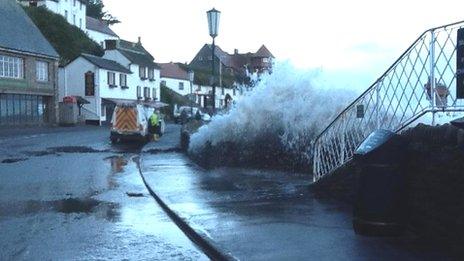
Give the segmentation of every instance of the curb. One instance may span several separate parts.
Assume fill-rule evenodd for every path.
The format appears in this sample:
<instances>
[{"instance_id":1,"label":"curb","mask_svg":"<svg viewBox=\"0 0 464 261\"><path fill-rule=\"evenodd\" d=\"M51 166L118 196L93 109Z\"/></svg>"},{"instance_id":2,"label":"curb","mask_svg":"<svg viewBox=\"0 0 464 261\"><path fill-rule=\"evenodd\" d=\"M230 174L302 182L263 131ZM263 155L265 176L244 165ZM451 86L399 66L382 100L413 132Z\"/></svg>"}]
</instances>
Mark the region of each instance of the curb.
<instances>
[{"instance_id":1,"label":"curb","mask_svg":"<svg viewBox=\"0 0 464 261\"><path fill-rule=\"evenodd\" d=\"M145 186L148 190L150 194L161 207L170 218L181 230L191 241L195 244L212 260L238 260L228 253L224 253L219 250L211 240L197 232L182 218L177 214L157 195L146 181L141 167L142 163L142 155L144 152L142 151L138 161L137 162L137 166L141 177Z\"/></svg>"}]
</instances>

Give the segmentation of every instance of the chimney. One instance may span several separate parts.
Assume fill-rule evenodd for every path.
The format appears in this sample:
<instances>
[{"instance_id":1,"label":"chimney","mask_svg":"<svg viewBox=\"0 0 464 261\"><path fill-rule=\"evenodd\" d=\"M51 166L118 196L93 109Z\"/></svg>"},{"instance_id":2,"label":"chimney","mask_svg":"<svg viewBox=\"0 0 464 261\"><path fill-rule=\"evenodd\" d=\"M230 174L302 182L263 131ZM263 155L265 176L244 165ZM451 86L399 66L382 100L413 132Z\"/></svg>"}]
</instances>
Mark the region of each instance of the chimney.
<instances>
[{"instance_id":1,"label":"chimney","mask_svg":"<svg viewBox=\"0 0 464 261\"><path fill-rule=\"evenodd\" d=\"M234 54L238 54L238 49L234 49Z\"/></svg>"},{"instance_id":2,"label":"chimney","mask_svg":"<svg viewBox=\"0 0 464 261\"><path fill-rule=\"evenodd\" d=\"M138 40L138 44L141 45L141 37L139 35Z\"/></svg>"}]
</instances>

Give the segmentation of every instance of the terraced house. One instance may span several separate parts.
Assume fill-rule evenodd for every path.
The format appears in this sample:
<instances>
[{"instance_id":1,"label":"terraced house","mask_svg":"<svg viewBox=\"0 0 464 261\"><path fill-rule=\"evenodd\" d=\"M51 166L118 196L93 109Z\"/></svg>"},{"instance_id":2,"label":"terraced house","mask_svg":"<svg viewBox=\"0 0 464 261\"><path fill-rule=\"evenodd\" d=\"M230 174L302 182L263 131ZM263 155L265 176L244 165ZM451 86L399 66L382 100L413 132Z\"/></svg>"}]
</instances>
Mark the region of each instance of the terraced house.
<instances>
[{"instance_id":1,"label":"terraced house","mask_svg":"<svg viewBox=\"0 0 464 261\"><path fill-rule=\"evenodd\" d=\"M57 73L59 56L50 44L16 1L12 0L0 0L0 23L2 27L0 34L0 126L25 125L36 125L57 122Z\"/></svg>"}]
</instances>

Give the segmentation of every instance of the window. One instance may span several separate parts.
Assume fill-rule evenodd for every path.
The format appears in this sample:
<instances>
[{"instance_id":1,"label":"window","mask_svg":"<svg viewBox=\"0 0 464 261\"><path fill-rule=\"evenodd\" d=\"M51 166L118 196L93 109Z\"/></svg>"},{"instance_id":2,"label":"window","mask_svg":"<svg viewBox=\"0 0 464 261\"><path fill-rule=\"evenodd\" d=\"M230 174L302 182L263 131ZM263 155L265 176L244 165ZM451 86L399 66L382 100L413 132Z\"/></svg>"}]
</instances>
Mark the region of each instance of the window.
<instances>
[{"instance_id":1,"label":"window","mask_svg":"<svg viewBox=\"0 0 464 261\"><path fill-rule=\"evenodd\" d=\"M154 80L154 69L148 69L148 76L149 80Z\"/></svg>"},{"instance_id":2,"label":"window","mask_svg":"<svg viewBox=\"0 0 464 261\"><path fill-rule=\"evenodd\" d=\"M137 94L137 99L141 99L142 98L141 87L142 86L137 86L137 92L136 90Z\"/></svg>"},{"instance_id":3,"label":"window","mask_svg":"<svg viewBox=\"0 0 464 261\"><path fill-rule=\"evenodd\" d=\"M82 10L82 2L80 0L80 10Z\"/></svg>"},{"instance_id":4,"label":"window","mask_svg":"<svg viewBox=\"0 0 464 261\"><path fill-rule=\"evenodd\" d=\"M156 88L152 88L152 96L153 100L156 100L157 98L157 93Z\"/></svg>"},{"instance_id":5,"label":"window","mask_svg":"<svg viewBox=\"0 0 464 261\"><path fill-rule=\"evenodd\" d=\"M224 95L225 94L225 90L224 87L221 87L221 94Z\"/></svg>"},{"instance_id":6,"label":"window","mask_svg":"<svg viewBox=\"0 0 464 261\"><path fill-rule=\"evenodd\" d=\"M264 63L268 63L269 62L269 58L262 58L262 62Z\"/></svg>"},{"instance_id":7,"label":"window","mask_svg":"<svg viewBox=\"0 0 464 261\"><path fill-rule=\"evenodd\" d=\"M166 81L164 80L162 80L160 84L162 86L166 86Z\"/></svg>"},{"instance_id":8,"label":"window","mask_svg":"<svg viewBox=\"0 0 464 261\"><path fill-rule=\"evenodd\" d=\"M94 74L94 73L89 71L90 72L85 73L85 95L88 96L94 96L95 94Z\"/></svg>"},{"instance_id":9,"label":"window","mask_svg":"<svg viewBox=\"0 0 464 261\"><path fill-rule=\"evenodd\" d=\"M76 6L76 0L73 0L73 6Z\"/></svg>"},{"instance_id":10,"label":"window","mask_svg":"<svg viewBox=\"0 0 464 261\"><path fill-rule=\"evenodd\" d=\"M234 97L236 94L236 90L237 89L233 88L233 93Z\"/></svg>"},{"instance_id":11,"label":"window","mask_svg":"<svg viewBox=\"0 0 464 261\"><path fill-rule=\"evenodd\" d=\"M127 86L127 75L123 74L120 74L120 84L121 88L126 88Z\"/></svg>"},{"instance_id":12,"label":"window","mask_svg":"<svg viewBox=\"0 0 464 261\"><path fill-rule=\"evenodd\" d=\"M48 62L38 61L36 63L36 77L37 81L47 82L48 80Z\"/></svg>"},{"instance_id":13,"label":"window","mask_svg":"<svg viewBox=\"0 0 464 261\"><path fill-rule=\"evenodd\" d=\"M101 117L106 117L106 106L102 104L101 105L101 115L100 113Z\"/></svg>"},{"instance_id":14,"label":"window","mask_svg":"<svg viewBox=\"0 0 464 261\"><path fill-rule=\"evenodd\" d=\"M23 65L24 63L22 58L0 55L0 77L9 78L19 79L23 78Z\"/></svg>"},{"instance_id":15,"label":"window","mask_svg":"<svg viewBox=\"0 0 464 261\"><path fill-rule=\"evenodd\" d=\"M146 87L144 87L144 98L146 99L150 99L150 88Z\"/></svg>"},{"instance_id":16,"label":"window","mask_svg":"<svg viewBox=\"0 0 464 261\"><path fill-rule=\"evenodd\" d=\"M66 9L64 14L66 21L68 21L68 12Z\"/></svg>"},{"instance_id":17,"label":"window","mask_svg":"<svg viewBox=\"0 0 464 261\"><path fill-rule=\"evenodd\" d=\"M179 82L179 90L184 90L184 83L183 82Z\"/></svg>"},{"instance_id":18,"label":"window","mask_svg":"<svg viewBox=\"0 0 464 261\"><path fill-rule=\"evenodd\" d=\"M115 73L113 72L109 72L107 73L108 79L108 84L110 87L114 87L116 86L115 79Z\"/></svg>"},{"instance_id":19,"label":"window","mask_svg":"<svg viewBox=\"0 0 464 261\"><path fill-rule=\"evenodd\" d=\"M82 29L82 18L80 18L79 21L79 28Z\"/></svg>"},{"instance_id":20,"label":"window","mask_svg":"<svg viewBox=\"0 0 464 261\"><path fill-rule=\"evenodd\" d=\"M139 77L142 79L146 79L146 67L139 67Z\"/></svg>"},{"instance_id":21,"label":"window","mask_svg":"<svg viewBox=\"0 0 464 261\"><path fill-rule=\"evenodd\" d=\"M40 123L44 122L44 104L42 96L30 95L8 94L0 94L0 126L5 126L18 124L31 123Z\"/></svg>"},{"instance_id":22,"label":"window","mask_svg":"<svg viewBox=\"0 0 464 261\"><path fill-rule=\"evenodd\" d=\"M77 15L73 14L73 25L76 25L76 16Z\"/></svg>"}]
</instances>

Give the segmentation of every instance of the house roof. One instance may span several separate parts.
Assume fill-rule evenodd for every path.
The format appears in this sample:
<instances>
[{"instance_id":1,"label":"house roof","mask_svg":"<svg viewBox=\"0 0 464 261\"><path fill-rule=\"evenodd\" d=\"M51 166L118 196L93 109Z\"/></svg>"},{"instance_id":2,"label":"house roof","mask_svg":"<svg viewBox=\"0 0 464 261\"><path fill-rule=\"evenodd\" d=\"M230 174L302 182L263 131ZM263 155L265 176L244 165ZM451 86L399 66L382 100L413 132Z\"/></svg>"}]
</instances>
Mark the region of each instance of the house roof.
<instances>
[{"instance_id":1,"label":"house roof","mask_svg":"<svg viewBox=\"0 0 464 261\"><path fill-rule=\"evenodd\" d=\"M274 58L274 57L271 52L267 49L265 45L263 44L259 49L253 56L256 57L262 57L260 58L267 57Z\"/></svg>"},{"instance_id":2,"label":"house roof","mask_svg":"<svg viewBox=\"0 0 464 261\"><path fill-rule=\"evenodd\" d=\"M258 58L262 58L266 57L275 58L266 47L265 45L262 45L255 54L250 52L246 53L238 53L230 54L224 51L218 46L215 47L215 55L219 58L221 62L224 66L232 68L238 70L244 67L249 61L249 59L254 57ZM203 48L208 48L210 51L212 47L210 44L205 44Z\"/></svg>"},{"instance_id":3,"label":"house roof","mask_svg":"<svg viewBox=\"0 0 464 261\"><path fill-rule=\"evenodd\" d=\"M14 51L25 52L34 55L45 56L55 58L59 58L58 54L29 17L15 0L0 0L0 23L2 27L0 35L0 48L8 49Z\"/></svg>"},{"instance_id":4,"label":"house roof","mask_svg":"<svg viewBox=\"0 0 464 261\"><path fill-rule=\"evenodd\" d=\"M119 39L121 40L116 40L118 44L116 45L116 49L123 55L131 62L135 64L154 69L161 69L158 64L153 61L154 59L152 55L144 48L140 41L136 43Z\"/></svg>"},{"instance_id":5,"label":"house roof","mask_svg":"<svg viewBox=\"0 0 464 261\"><path fill-rule=\"evenodd\" d=\"M106 59L96 56L88 54L81 54L81 58L82 57L91 63L102 69L121 72L130 74L132 72L122 65L114 61Z\"/></svg>"},{"instance_id":6,"label":"house roof","mask_svg":"<svg viewBox=\"0 0 464 261\"><path fill-rule=\"evenodd\" d=\"M154 60L154 58L143 46L140 42L136 43L125 40L120 39L122 40L119 40L119 45L118 49L122 49L133 52L137 52L138 53L143 54L151 58L151 60Z\"/></svg>"},{"instance_id":7,"label":"house roof","mask_svg":"<svg viewBox=\"0 0 464 261\"><path fill-rule=\"evenodd\" d=\"M159 64L161 68L160 75L161 77L178 79L185 80L189 80L189 77L188 72L177 63L173 63L171 62L169 63L161 63Z\"/></svg>"},{"instance_id":8,"label":"house roof","mask_svg":"<svg viewBox=\"0 0 464 261\"><path fill-rule=\"evenodd\" d=\"M105 34L117 37L119 37L116 33L111 30L110 28L105 22L95 18L87 16L86 19L86 28L89 30L96 31Z\"/></svg>"},{"instance_id":9,"label":"house roof","mask_svg":"<svg viewBox=\"0 0 464 261\"><path fill-rule=\"evenodd\" d=\"M150 55L143 54L141 53L128 51L126 50L118 49L125 57L133 63L139 65L153 69L162 69L157 64L153 62Z\"/></svg>"}]
</instances>

